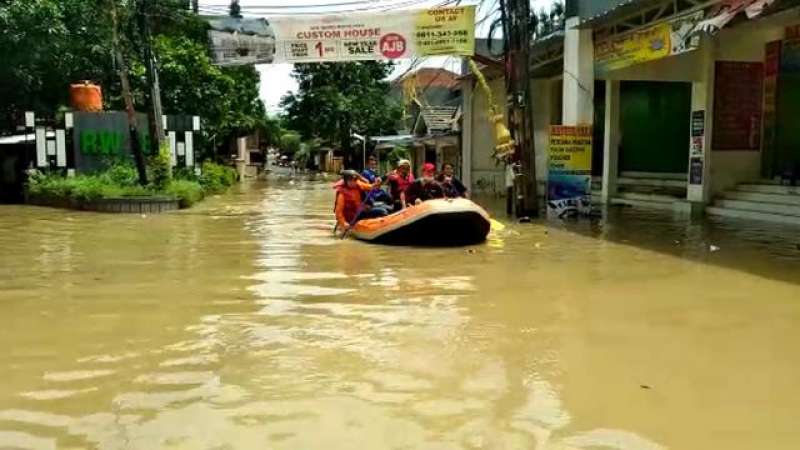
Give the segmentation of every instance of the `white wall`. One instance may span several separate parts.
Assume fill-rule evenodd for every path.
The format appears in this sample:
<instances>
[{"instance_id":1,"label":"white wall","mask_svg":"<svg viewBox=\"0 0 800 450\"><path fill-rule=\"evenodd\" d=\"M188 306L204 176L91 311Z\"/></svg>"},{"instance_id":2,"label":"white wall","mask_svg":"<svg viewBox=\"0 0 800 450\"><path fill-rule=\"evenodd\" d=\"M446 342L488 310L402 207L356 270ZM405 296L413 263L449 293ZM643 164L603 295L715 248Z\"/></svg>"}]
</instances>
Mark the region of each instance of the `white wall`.
<instances>
[{"instance_id":1,"label":"white wall","mask_svg":"<svg viewBox=\"0 0 800 450\"><path fill-rule=\"evenodd\" d=\"M504 179L504 165L496 165L493 155L495 146L493 129L488 116L488 105L486 96L479 86L474 86L471 105L465 105L465 108L472 108L471 144L470 161L472 170L471 177L472 191L494 194L505 194ZM495 100L503 114L506 115L506 105L505 82L503 78L488 80Z\"/></svg>"}]
</instances>

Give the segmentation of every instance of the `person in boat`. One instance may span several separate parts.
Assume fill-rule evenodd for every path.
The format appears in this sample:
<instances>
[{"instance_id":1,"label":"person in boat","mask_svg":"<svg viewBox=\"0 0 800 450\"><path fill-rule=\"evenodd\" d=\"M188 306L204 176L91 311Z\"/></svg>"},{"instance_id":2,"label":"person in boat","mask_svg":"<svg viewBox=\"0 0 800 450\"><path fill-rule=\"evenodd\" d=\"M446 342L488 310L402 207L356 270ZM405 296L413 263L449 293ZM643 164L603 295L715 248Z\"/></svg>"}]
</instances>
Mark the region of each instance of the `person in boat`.
<instances>
[{"instance_id":1,"label":"person in boat","mask_svg":"<svg viewBox=\"0 0 800 450\"><path fill-rule=\"evenodd\" d=\"M361 177L368 183L379 186L370 192L371 200L375 203L381 203L390 209L393 202L392 197L380 187L383 183L383 179L378 174L378 159L374 156L370 156L368 159L367 166L361 173Z\"/></svg>"},{"instance_id":2,"label":"person in boat","mask_svg":"<svg viewBox=\"0 0 800 450\"><path fill-rule=\"evenodd\" d=\"M358 220L373 214L365 210L369 208L367 204L369 199L368 195L374 189L375 185L363 182L357 172L352 170L346 170L342 172L342 179L333 186L336 191L335 209L334 207L337 224L336 228L344 232L348 230Z\"/></svg>"},{"instance_id":3,"label":"person in boat","mask_svg":"<svg viewBox=\"0 0 800 450\"><path fill-rule=\"evenodd\" d=\"M449 163L444 163L442 167L442 171L436 180L441 184L444 189L447 198L468 198L468 191L461 181L455 176L454 166Z\"/></svg>"},{"instance_id":4,"label":"person in boat","mask_svg":"<svg viewBox=\"0 0 800 450\"><path fill-rule=\"evenodd\" d=\"M410 204L419 204L428 200L442 198L446 197L444 189L440 183L436 181L435 177L436 173L436 169L434 165L430 163L426 163L422 169L422 174L421 178L412 183L405 192L401 193L401 202L404 207Z\"/></svg>"},{"instance_id":5,"label":"person in boat","mask_svg":"<svg viewBox=\"0 0 800 450\"><path fill-rule=\"evenodd\" d=\"M411 172L411 163L407 160L400 160L397 165L397 168L388 176L388 180L390 189L390 196L394 201L395 211L397 211L405 206L402 201L402 195L415 180L413 175Z\"/></svg>"}]
</instances>

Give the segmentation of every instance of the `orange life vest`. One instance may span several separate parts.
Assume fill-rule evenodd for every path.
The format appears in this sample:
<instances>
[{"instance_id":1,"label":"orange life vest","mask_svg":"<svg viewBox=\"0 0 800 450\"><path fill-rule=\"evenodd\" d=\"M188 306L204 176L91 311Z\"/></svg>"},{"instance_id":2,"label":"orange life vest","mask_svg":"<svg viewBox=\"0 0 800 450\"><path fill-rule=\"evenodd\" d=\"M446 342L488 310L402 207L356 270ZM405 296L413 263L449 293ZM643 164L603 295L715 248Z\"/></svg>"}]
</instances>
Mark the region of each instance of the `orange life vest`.
<instances>
[{"instance_id":1,"label":"orange life vest","mask_svg":"<svg viewBox=\"0 0 800 450\"><path fill-rule=\"evenodd\" d=\"M344 220L349 224L355 219L362 201L362 192L361 188L352 188L346 185L343 181L339 181L334 186L335 191L336 189L337 195L336 202L338 202L340 197L344 200L343 216Z\"/></svg>"}]
</instances>

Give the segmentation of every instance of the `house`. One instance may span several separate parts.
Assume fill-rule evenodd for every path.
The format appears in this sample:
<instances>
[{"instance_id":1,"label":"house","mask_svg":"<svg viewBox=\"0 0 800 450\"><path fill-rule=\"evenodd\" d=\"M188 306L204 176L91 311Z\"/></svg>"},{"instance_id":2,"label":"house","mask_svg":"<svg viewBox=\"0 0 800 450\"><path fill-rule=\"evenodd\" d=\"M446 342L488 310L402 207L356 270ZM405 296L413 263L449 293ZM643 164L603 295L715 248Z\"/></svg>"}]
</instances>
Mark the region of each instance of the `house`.
<instances>
[{"instance_id":1,"label":"house","mask_svg":"<svg viewBox=\"0 0 800 450\"><path fill-rule=\"evenodd\" d=\"M800 14L800 0L715 0L711 1L633 0L569 0L563 30L538 37L531 47L531 91L533 106L537 178L541 183L547 176L546 167L550 125L592 125L593 131L592 171L596 181L595 202L664 209L690 214L702 213L800 224L800 189L785 185L800 177ZM464 93L464 139L462 158L472 164L465 176L478 191L485 184L492 190L502 178L502 168L494 169L485 162L492 144L480 94L468 78L461 88ZM505 98L502 69L482 65L497 99ZM478 56L497 57L484 50L478 44Z\"/></svg>"}]
</instances>

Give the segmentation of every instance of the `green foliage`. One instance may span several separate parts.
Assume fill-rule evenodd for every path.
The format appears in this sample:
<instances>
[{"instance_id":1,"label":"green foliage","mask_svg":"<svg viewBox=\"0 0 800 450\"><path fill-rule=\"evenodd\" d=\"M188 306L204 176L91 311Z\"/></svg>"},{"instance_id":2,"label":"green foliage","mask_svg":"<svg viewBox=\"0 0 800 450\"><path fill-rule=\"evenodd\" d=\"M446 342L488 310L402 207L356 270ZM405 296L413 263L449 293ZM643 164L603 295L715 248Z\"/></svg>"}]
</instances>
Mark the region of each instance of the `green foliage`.
<instances>
[{"instance_id":1,"label":"green foliage","mask_svg":"<svg viewBox=\"0 0 800 450\"><path fill-rule=\"evenodd\" d=\"M390 162L390 167L394 167L400 160L405 159L410 159L410 153L409 149L403 146L397 145L386 155L386 160Z\"/></svg>"},{"instance_id":2,"label":"green foliage","mask_svg":"<svg viewBox=\"0 0 800 450\"><path fill-rule=\"evenodd\" d=\"M192 206L203 199L205 194L202 186L198 182L182 179L175 179L170 182L165 191L167 193L172 196L180 199L182 209L183 208L187 208Z\"/></svg>"},{"instance_id":3,"label":"green foliage","mask_svg":"<svg viewBox=\"0 0 800 450\"><path fill-rule=\"evenodd\" d=\"M396 124L401 116L401 107L389 98L390 85L386 79L393 67L390 63L369 61L365 62L308 64L295 64L293 76L298 82L299 88L297 94L289 94L281 100L286 112L285 120L288 127L299 132L305 140L318 137L332 143L338 143L345 152L351 151L351 131L369 135L387 134L393 132Z\"/></svg>"},{"instance_id":4,"label":"green foliage","mask_svg":"<svg viewBox=\"0 0 800 450\"><path fill-rule=\"evenodd\" d=\"M217 194L225 191L237 181L238 174L233 168L209 162L205 162L202 166L202 172L199 181L205 192L209 194Z\"/></svg>"},{"instance_id":5,"label":"green foliage","mask_svg":"<svg viewBox=\"0 0 800 450\"><path fill-rule=\"evenodd\" d=\"M81 80L91 80L101 85L106 109L124 109L120 83L113 57L111 5L116 4L122 51L127 63L136 109L143 112L147 87L141 49L142 44L134 9L137 2L125 0L0 0L0 132L16 130L20 111L33 110L42 115L54 114L69 102L69 84ZM207 46L207 22L188 11L189 2L182 0L160 0L151 2L150 20L154 34L154 49L158 59L164 113L201 115L203 119L202 135L195 141L198 157L211 141L224 150L229 140L264 126L267 119L264 107L259 98L259 75L253 67L220 68L212 65Z\"/></svg>"},{"instance_id":6,"label":"green foliage","mask_svg":"<svg viewBox=\"0 0 800 450\"><path fill-rule=\"evenodd\" d=\"M57 174L41 175L31 178L27 186L27 192L31 195L49 198L79 201L92 201L104 198L153 195L153 191L149 189L135 184L131 185L125 185L114 183L108 173L97 175L84 175L73 177L65 177Z\"/></svg>"},{"instance_id":7,"label":"green foliage","mask_svg":"<svg viewBox=\"0 0 800 450\"><path fill-rule=\"evenodd\" d=\"M280 143L280 148L281 152L286 154L293 155L297 153L300 149L301 145L301 138L298 134L294 133L288 133L281 136Z\"/></svg>"},{"instance_id":8,"label":"green foliage","mask_svg":"<svg viewBox=\"0 0 800 450\"><path fill-rule=\"evenodd\" d=\"M169 184L172 178L170 150L168 144L163 144L160 148L158 153L149 159L149 178L152 185L158 190L164 190Z\"/></svg>"},{"instance_id":9,"label":"green foliage","mask_svg":"<svg viewBox=\"0 0 800 450\"><path fill-rule=\"evenodd\" d=\"M138 175L135 167L129 164L117 164L110 167L103 175L109 179L115 185L130 187L137 186L138 182Z\"/></svg>"}]
</instances>

